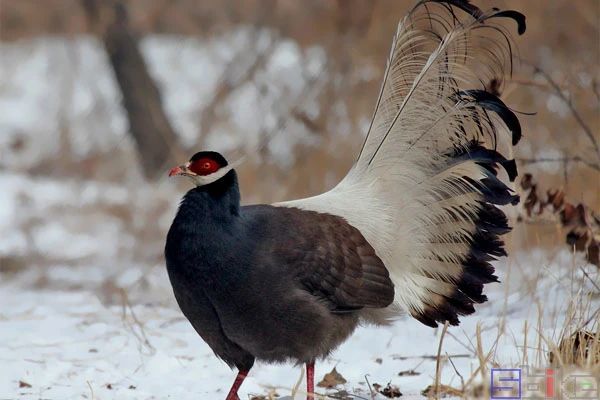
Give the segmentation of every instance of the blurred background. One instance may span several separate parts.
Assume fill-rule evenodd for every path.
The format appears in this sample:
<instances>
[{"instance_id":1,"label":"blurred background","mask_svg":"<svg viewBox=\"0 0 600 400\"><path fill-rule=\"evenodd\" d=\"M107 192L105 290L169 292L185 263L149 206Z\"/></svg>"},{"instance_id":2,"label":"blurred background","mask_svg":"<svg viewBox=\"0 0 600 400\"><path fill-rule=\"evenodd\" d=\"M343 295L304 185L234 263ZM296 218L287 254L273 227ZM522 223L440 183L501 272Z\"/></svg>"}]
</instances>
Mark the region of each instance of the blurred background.
<instances>
[{"instance_id":1,"label":"blurred background","mask_svg":"<svg viewBox=\"0 0 600 400\"><path fill-rule=\"evenodd\" d=\"M138 304L174 305L163 266L164 238L182 194L190 187L185 180L167 180L166 171L204 148L221 152L231 161L244 156L246 160L239 170L243 203L272 202L319 193L337 184L351 165L366 133L396 25L415 2L406 0L244 0L206 1L182 0L0 0L0 288L18 311L27 309L22 294L29 293L34 303L50 301L43 293L87 293L76 304L95 298L105 307ZM600 3L596 0L494 0L479 0L478 6L518 9L527 16L527 34L515 38L520 60L502 92L503 101L521 114L524 136L516 151L521 177L531 174L524 186L518 180L516 187L526 200L512 216L516 229L509 244L514 250L568 249L567 240L593 264L598 251L597 227L600 202Z\"/></svg>"}]
</instances>

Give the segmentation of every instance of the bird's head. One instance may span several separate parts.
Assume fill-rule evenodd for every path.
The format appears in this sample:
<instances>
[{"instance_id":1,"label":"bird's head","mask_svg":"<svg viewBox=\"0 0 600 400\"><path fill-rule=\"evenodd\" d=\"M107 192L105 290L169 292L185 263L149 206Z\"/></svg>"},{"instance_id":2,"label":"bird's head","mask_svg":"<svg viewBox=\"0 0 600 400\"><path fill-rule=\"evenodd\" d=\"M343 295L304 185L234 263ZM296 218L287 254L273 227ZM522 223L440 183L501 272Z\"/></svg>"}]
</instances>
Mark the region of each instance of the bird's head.
<instances>
[{"instance_id":1,"label":"bird's head","mask_svg":"<svg viewBox=\"0 0 600 400\"><path fill-rule=\"evenodd\" d=\"M196 186L203 186L214 182L225 176L228 172L234 168L234 165L229 165L226 159L219 153L211 151L202 151L193 155L188 162L173 168L169 171L169 177L181 175L190 178Z\"/></svg>"}]
</instances>

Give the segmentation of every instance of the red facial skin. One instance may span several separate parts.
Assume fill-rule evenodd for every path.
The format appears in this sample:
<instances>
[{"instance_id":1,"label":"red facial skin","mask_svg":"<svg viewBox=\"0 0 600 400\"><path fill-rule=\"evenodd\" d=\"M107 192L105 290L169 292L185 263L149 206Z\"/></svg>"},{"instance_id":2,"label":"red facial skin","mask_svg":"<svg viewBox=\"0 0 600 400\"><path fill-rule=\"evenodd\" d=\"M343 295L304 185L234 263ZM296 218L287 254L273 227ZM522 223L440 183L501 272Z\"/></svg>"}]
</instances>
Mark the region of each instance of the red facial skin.
<instances>
[{"instance_id":1,"label":"red facial skin","mask_svg":"<svg viewBox=\"0 0 600 400\"><path fill-rule=\"evenodd\" d=\"M196 175L205 176L213 173L220 169L221 166L218 162L211 158L201 158L186 165L179 166L175 167L170 170L168 175L169 177L183 174L187 171L190 171Z\"/></svg>"},{"instance_id":2,"label":"red facial skin","mask_svg":"<svg viewBox=\"0 0 600 400\"><path fill-rule=\"evenodd\" d=\"M214 160L210 158L201 158L196 160L189 165L188 169L198 175L205 176L213 173L217 171L221 166Z\"/></svg>"}]
</instances>

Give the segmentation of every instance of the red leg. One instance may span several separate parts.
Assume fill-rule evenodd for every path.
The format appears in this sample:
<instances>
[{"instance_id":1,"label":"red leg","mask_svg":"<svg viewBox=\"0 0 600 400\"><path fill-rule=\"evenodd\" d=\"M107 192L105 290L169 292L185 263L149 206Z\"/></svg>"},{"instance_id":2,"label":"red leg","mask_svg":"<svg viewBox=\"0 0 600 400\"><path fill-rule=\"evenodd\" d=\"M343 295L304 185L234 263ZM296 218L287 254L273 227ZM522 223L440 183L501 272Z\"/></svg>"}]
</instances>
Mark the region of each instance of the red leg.
<instances>
[{"instance_id":1,"label":"red leg","mask_svg":"<svg viewBox=\"0 0 600 400\"><path fill-rule=\"evenodd\" d=\"M315 365L314 361L313 361L306 364L307 389L307 400L313 400L314 398L314 365Z\"/></svg>"},{"instance_id":2,"label":"red leg","mask_svg":"<svg viewBox=\"0 0 600 400\"><path fill-rule=\"evenodd\" d=\"M239 400L239 397L237 393L242 383L246 377L249 371L247 370L240 370L237 375L231 388L228 395L227 394L226 400Z\"/></svg>"}]
</instances>

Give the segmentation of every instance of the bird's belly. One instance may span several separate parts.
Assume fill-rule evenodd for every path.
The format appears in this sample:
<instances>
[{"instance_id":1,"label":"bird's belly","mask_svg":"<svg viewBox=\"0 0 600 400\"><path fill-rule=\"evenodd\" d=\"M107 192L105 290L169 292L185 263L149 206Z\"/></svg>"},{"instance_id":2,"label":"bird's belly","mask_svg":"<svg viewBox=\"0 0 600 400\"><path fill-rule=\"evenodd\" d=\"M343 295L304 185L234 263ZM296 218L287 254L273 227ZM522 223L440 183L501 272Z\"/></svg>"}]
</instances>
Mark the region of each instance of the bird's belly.
<instances>
[{"instance_id":1,"label":"bird's belly","mask_svg":"<svg viewBox=\"0 0 600 400\"><path fill-rule=\"evenodd\" d=\"M219 312L224 331L230 339L262 361L273 362L280 362L291 360L302 363L325 357L345 340L354 330L358 323L358 313L332 314L330 310L309 293L299 289L295 289L284 296L264 294L270 299L277 299L276 303L269 301L251 303L240 301L239 313Z\"/></svg>"}]
</instances>

